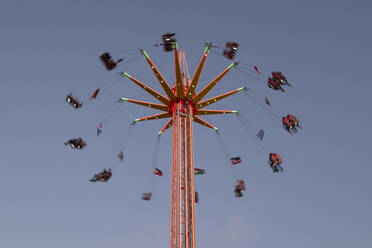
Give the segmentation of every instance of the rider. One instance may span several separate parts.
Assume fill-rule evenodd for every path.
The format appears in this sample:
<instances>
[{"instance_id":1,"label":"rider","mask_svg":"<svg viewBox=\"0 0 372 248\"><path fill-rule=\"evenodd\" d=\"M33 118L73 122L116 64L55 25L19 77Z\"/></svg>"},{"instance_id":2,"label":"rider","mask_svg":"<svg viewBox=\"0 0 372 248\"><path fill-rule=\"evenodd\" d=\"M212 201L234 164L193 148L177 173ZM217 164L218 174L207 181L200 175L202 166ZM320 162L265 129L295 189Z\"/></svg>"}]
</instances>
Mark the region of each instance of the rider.
<instances>
[{"instance_id":1,"label":"rider","mask_svg":"<svg viewBox=\"0 0 372 248\"><path fill-rule=\"evenodd\" d=\"M105 168L103 173L104 177L104 181L106 182L111 178L112 174L112 170L109 168L106 172Z\"/></svg>"},{"instance_id":2,"label":"rider","mask_svg":"<svg viewBox=\"0 0 372 248\"><path fill-rule=\"evenodd\" d=\"M241 190L236 187L235 188L234 193L235 191L235 197L242 197L243 195Z\"/></svg>"},{"instance_id":3,"label":"rider","mask_svg":"<svg viewBox=\"0 0 372 248\"><path fill-rule=\"evenodd\" d=\"M167 34L163 34L162 37L164 49L165 52L169 52L173 50L174 48L174 44L176 41L174 37L175 35L175 33L165 33Z\"/></svg>"},{"instance_id":4,"label":"rider","mask_svg":"<svg viewBox=\"0 0 372 248\"><path fill-rule=\"evenodd\" d=\"M291 85L287 80L285 76L280 72L272 72L272 77L280 81L280 82L289 86L291 86Z\"/></svg>"},{"instance_id":5,"label":"rider","mask_svg":"<svg viewBox=\"0 0 372 248\"><path fill-rule=\"evenodd\" d=\"M235 191L234 189L235 195L235 197L242 197L243 195L242 191L245 191L246 190L244 181L242 180L237 180L237 185L235 187Z\"/></svg>"},{"instance_id":6,"label":"rider","mask_svg":"<svg viewBox=\"0 0 372 248\"><path fill-rule=\"evenodd\" d=\"M298 121L294 115L289 115L291 114L287 115L287 117L289 121L293 126L296 126L300 128L302 127L300 126Z\"/></svg>"},{"instance_id":7,"label":"rider","mask_svg":"<svg viewBox=\"0 0 372 248\"><path fill-rule=\"evenodd\" d=\"M294 133L296 133L297 131L297 130L292 124L287 117L283 117L282 120L283 125L284 129L286 129L291 135L292 133L292 129Z\"/></svg>"},{"instance_id":8,"label":"rider","mask_svg":"<svg viewBox=\"0 0 372 248\"><path fill-rule=\"evenodd\" d=\"M93 178L89 181L94 182L100 181L102 182L106 182L111 178L112 174L111 169L106 170L105 168L103 171L104 172L98 173L100 174L95 174Z\"/></svg>"},{"instance_id":9,"label":"rider","mask_svg":"<svg viewBox=\"0 0 372 248\"><path fill-rule=\"evenodd\" d=\"M100 57L101 60L105 66L107 70L111 71L112 70L116 68L117 64L124 60L124 58L120 59L116 61L115 61L112 59L110 54L106 52L107 53L103 53Z\"/></svg>"},{"instance_id":10,"label":"rider","mask_svg":"<svg viewBox=\"0 0 372 248\"><path fill-rule=\"evenodd\" d=\"M66 101L75 108L77 109L82 107L83 103L78 101L77 98L73 97L72 94L72 93L68 94L66 97Z\"/></svg>"},{"instance_id":11,"label":"rider","mask_svg":"<svg viewBox=\"0 0 372 248\"><path fill-rule=\"evenodd\" d=\"M224 57L225 57L231 60L234 59L234 58L239 46L239 44L235 42L227 42L226 44L226 48L227 48L223 53Z\"/></svg>"},{"instance_id":12,"label":"rider","mask_svg":"<svg viewBox=\"0 0 372 248\"><path fill-rule=\"evenodd\" d=\"M143 199L141 200L150 201L152 196L152 195L151 191L150 193L143 193L141 198Z\"/></svg>"},{"instance_id":13,"label":"rider","mask_svg":"<svg viewBox=\"0 0 372 248\"><path fill-rule=\"evenodd\" d=\"M124 156L123 151L121 150L118 156L118 158L119 158L121 162L123 162Z\"/></svg>"},{"instance_id":14,"label":"rider","mask_svg":"<svg viewBox=\"0 0 372 248\"><path fill-rule=\"evenodd\" d=\"M271 169L272 167L274 173L275 172L279 172L279 168L281 172L282 170L283 172L283 169L280 164L283 162L279 154L274 153L270 153L269 157Z\"/></svg>"},{"instance_id":15,"label":"rider","mask_svg":"<svg viewBox=\"0 0 372 248\"><path fill-rule=\"evenodd\" d=\"M268 87L273 89L276 90L280 90L284 92L286 91L281 87L281 82L279 81L275 78L268 78Z\"/></svg>"},{"instance_id":16,"label":"rider","mask_svg":"<svg viewBox=\"0 0 372 248\"><path fill-rule=\"evenodd\" d=\"M71 139L64 143L66 145L70 145L71 148L76 149L82 149L87 145L85 141L80 137L79 138L73 139Z\"/></svg>"},{"instance_id":17,"label":"rider","mask_svg":"<svg viewBox=\"0 0 372 248\"><path fill-rule=\"evenodd\" d=\"M223 54L225 58L227 58L231 60L234 59L235 53L231 51L225 50L224 50Z\"/></svg>"}]
</instances>

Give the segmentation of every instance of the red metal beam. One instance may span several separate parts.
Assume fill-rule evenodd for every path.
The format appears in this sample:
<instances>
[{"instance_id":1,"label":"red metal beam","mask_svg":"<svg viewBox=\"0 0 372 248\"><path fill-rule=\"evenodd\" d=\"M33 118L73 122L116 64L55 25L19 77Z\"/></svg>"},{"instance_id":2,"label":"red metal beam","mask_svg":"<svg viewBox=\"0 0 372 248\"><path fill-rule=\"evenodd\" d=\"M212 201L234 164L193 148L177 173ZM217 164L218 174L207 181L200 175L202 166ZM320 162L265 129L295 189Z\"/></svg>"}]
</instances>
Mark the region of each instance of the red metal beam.
<instances>
[{"instance_id":1,"label":"red metal beam","mask_svg":"<svg viewBox=\"0 0 372 248\"><path fill-rule=\"evenodd\" d=\"M166 112L168 111L168 107L163 105L147 102L141 101L130 99L124 98L120 98L121 101L126 101L140 105L151 108L160 110Z\"/></svg>"},{"instance_id":2,"label":"red metal beam","mask_svg":"<svg viewBox=\"0 0 372 248\"><path fill-rule=\"evenodd\" d=\"M158 81L170 100L174 100L176 97L169 85L164 78L160 72L156 67L150 58L144 50L141 50L141 51L143 55L146 59L152 70Z\"/></svg>"},{"instance_id":3,"label":"red metal beam","mask_svg":"<svg viewBox=\"0 0 372 248\"><path fill-rule=\"evenodd\" d=\"M164 133L166 133L164 132L172 126L172 119L169 119L169 120L161 130L158 134L158 135L162 135Z\"/></svg>"},{"instance_id":4,"label":"red metal beam","mask_svg":"<svg viewBox=\"0 0 372 248\"><path fill-rule=\"evenodd\" d=\"M242 91L246 89L246 87L241 87L241 88L228 92L225 93L215 97L209 99L199 103L196 105L197 109L199 109L203 108L207 106L223 99L238 92Z\"/></svg>"},{"instance_id":5,"label":"red metal beam","mask_svg":"<svg viewBox=\"0 0 372 248\"><path fill-rule=\"evenodd\" d=\"M195 113L195 115L210 115L227 114L235 114L239 112L235 110L197 110Z\"/></svg>"},{"instance_id":6,"label":"red metal beam","mask_svg":"<svg viewBox=\"0 0 372 248\"><path fill-rule=\"evenodd\" d=\"M177 96L179 98L183 98L184 96L184 92L182 79L180 62L178 50L178 46L176 42L175 45L174 51L175 69L175 73L176 77L175 82L176 80Z\"/></svg>"},{"instance_id":7,"label":"red metal beam","mask_svg":"<svg viewBox=\"0 0 372 248\"><path fill-rule=\"evenodd\" d=\"M150 120L161 119L171 117L171 114L169 112L165 113L157 114L145 117L139 118L140 119L135 119L134 122L137 122Z\"/></svg>"},{"instance_id":8,"label":"red metal beam","mask_svg":"<svg viewBox=\"0 0 372 248\"><path fill-rule=\"evenodd\" d=\"M193 121L197 123L207 127L215 130L215 131L219 130L217 129L219 128L215 127L207 122L203 120L197 116L194 116L193 119Z\"/></svg>"},{"instance_id":9,"label":"red metal beam","mask_svg":"<svg viewBox=\"0 0 372 248\"><path fill-rule=\"evenodd\" d=\"M186 96L188 99L192 98L195 92L199 79L205 63L207 57L209 52L210 47L208 46L207 46L204 52L200 62L197 68L193 77L189 88L186 94Z\"/></svg>"},{"instance_id":10,"label":"red metal beam","mask_svg":"<svg viewBox=\"0 0 372 248\"><path fill-rule=\"evenodd\" d=\"M146 91L151 95L161 102L166 105L168 105L170 101L168 101L170 100L158 92L154 90L145 84L136 79L128 74L124 72L122 72L121 75L126 77L128 78L140 87L142 88Z\"/></svg>"},{"instance_id":11,"label":"red metal beam","mask_svg":"<svg viewBox=\"0 0 372 248\"><path fill-rule=\"evenodd\" d=\"M231 69L232 68L237 64L234 62L228 67L220 74L206 86L195 96L193 97L193 101L194 103L198 103L215 85L228 73Z\"/></svg>"}]
</instances>

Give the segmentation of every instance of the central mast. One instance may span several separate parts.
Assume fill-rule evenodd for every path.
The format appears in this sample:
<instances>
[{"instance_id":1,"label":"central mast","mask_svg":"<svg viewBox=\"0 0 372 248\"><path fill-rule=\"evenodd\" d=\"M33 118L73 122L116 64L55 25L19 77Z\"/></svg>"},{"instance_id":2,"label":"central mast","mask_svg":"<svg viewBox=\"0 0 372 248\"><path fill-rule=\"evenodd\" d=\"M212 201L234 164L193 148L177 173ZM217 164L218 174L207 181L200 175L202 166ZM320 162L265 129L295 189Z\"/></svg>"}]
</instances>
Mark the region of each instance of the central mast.
<instances>
[{"instance_id":1,"label":"central mast","mask_svg":"<svg viewBox=\"0 0 372 248\"><path fill-rule=\"evenodd\" d=\"M193 160L192 129L193 108L189 100L177 98L171 106L173 128L172 143L172 176L171 201L170 248L192 248L196 247L195 240L195 215L194 206L195 202L194 189L194 175ZM189 86L189 80L187 73L186 58L182 55L183 61L183 72L181 76L182 86ZM177 83L177 74L176 76L176 85ZM173 89L176 91L177 87Z\"/></svg>"}]
</instances>

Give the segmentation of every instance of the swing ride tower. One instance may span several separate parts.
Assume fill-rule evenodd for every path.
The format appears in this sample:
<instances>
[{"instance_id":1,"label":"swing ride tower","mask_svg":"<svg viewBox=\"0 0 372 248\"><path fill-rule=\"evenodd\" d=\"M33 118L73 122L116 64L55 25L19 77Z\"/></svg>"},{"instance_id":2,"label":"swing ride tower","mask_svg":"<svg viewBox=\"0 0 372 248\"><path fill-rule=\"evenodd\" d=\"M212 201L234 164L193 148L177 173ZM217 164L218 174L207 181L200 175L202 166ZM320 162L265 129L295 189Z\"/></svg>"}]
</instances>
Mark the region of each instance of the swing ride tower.
<instances>
[{"instance_id":1,"label":"swing ride tower","mask_svg":"<svg viewBox=\"0 0 372 248\"><path fill-rule=\"evenodd\" d=\"M206 100L202 101L204 97L236 64L235 62L229 66L201 90L196 94L197 85L211 46L207 46L192 78L189 77L187 63L185 55L183 51L179 51L177 44L175 42L173 51L174 55L175 73L175 79L173 87L171 88L145 51L141 51L154 74L167 96L165 96L146 85L135 78L124 72L122 74L158 100L161 104L157 103L145 102L132 99L121 98L121 100L141 105L147 107L162 111L161 113L133 120L135 123L149 120L170 118L158 134L161 135L172 126L172 156L170 225L170 248L196 248L195 225L195 200L194 177L193 152L193 121L216 131L219 129L199 117L203 115L230 114L239 112L235 110L205 110L204 108L222 99L241 91L245 90L245 86Z\"/></svg>"}]
</instances>

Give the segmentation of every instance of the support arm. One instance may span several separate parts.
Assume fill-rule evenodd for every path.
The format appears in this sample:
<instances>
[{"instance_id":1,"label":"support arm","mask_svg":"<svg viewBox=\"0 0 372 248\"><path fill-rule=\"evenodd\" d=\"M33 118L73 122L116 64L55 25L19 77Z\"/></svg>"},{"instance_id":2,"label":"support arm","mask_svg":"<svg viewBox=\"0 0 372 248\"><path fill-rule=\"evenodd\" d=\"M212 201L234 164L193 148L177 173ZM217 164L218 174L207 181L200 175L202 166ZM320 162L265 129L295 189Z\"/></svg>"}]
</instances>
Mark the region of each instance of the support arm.
<instances>
[{"instance_id":1,"label":"support arm","mask_svg":"<svg viewBox=\"0 0 372 248\"><path fill-rule=\"evenodd\" d=\"M210 46L208 45L205 50L202 57L200 62L197 68L193 77L189 88L186 94L186 97L190 99L191 98L192 98L194 94L202 71L207 57L209 52Z\"/></svg>"},{"instance_id":2,"label":"support arm","mask_svg":"<svg viewBox=\"0 0 372 248\"><path fill-rule=\"evenodd\" d=\"M121 75L126 77L128 78L140 87L144 89L146 91L151 95L164 104L167 105L169 104L169 100L164 96L158 92L149 87L136 79L128 74L124 72L122 72Z\"/></svg>"},{"instance_id":3,"label":"support arm","mask_svg":"<svg viewBox=\"0 0 372 248\"><path fill-rule=\"evenodd\" d=\"M158 134L159 136L163 134L165 131L171 127L173 123L172 124L172 119L169 119L169 120L166 124Z\"/></svg>"},{"instance_id":4,"label":"support arm","mask_svg":"<svg viewBox=\"0 0 372 248\"><path fill-rule=\"evenodd\" d=\"M213 80L206 86L195 96L193 97L193 101L194 103L198 103L215 85L228 73L231 69L232 68L237 64L234 62Z\"/></svg>"},{"instance_id":5,"label":"support arm","mask_svg":"<svg viewBox=\"0 0 372 248\"><path fill-rule=\"evenodd\" d=\"M226 114L236 114L239 112L236 110L199 110L195 112L195 115L209 115Z\"/></svg>"},{"instance_id":6,"label":"support arm","mask_svg":"<svg viewBox=\"0 0 372 248\"><path fill-rule=\"evenodd\" d=\"M209 99L204 101L197 104L197 109L200 109L212 104L221 100L225 98L238 92L246 90L246 87L242 87L235 90L228 92L225 93L215 97Z\"/></svg>"},{"instance_id":7,"label":"support arm","mask_svg":"<svg viewBox=\"0 0 372 248\"><path fill-rule=\"evenodd\" d=\"M141 50L141 52L146 59L152 70L159 82L165 92L170 100L174 100L176 97L169 85L156 67L150 58L144 50Z\"/></svg>"},{"instance_id":8,"label":"support arm","mask_svg":"<svg viewBox=\"0 0 372 248\"><path fill-rule=\"evenodd\" d=\"M166 112L168 113L163 113L149 116L133 120L135 121L133 122L137 122L150 120L161 119L171 117L170 113Z\"/></svg>"},{"instance_id":9,"label":"support arm","mask_svg":"<svg viewBox=\"0 0 372 248\"><path fill-rule=\"evenodd\" d=\"M193 121L197 123L207 127L215 130L215 131L219 130L217 129L219 128L215 127L207 122L203 120L197 116L196 115L193 117Z\"/></svg>"},{"instance_id":10,"label":"support arm","mask_svg":"<svg viewBox=\"0 0 372 248\"><path fill-rule=\"evenodd\" d=\"M181 69L179 55L178 50L178 46L176 42L175 44L174 53L175 65L176 83L177 93L177 97L182 98L184 97L183 83L182 80Z\"/></svg>"},{"instance_id":11,"label":"support arm","mask_svg":"<svg viewBox=\"0 0 372 248\"><path fill-rule=\"evenodd\" d=\"M147 107L159 110L166 112L168 111L168 107L163 105L147 102L141 101L130 99L124 98L120 98L121 101L125 101L133 103Z\"/></svg>"}]
</instances>

